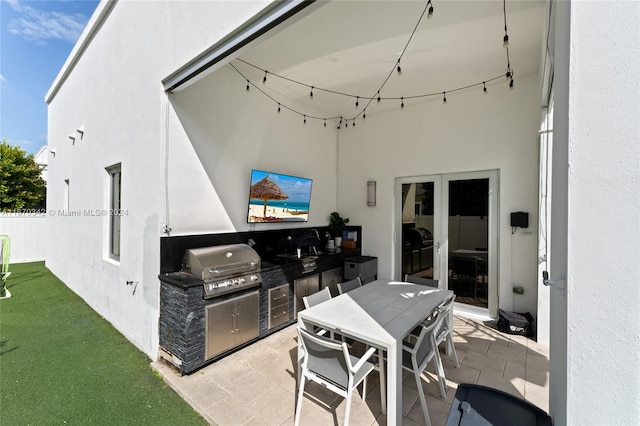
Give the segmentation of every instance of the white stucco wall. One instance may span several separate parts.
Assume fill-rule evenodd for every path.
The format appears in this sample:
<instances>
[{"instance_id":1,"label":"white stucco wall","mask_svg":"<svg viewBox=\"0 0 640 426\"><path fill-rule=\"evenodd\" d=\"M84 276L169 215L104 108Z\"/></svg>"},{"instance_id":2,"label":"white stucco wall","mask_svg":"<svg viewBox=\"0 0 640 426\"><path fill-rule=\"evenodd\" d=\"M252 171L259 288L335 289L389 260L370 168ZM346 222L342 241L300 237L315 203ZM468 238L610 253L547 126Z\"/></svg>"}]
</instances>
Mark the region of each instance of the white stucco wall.
<instances>
[{"instance_id":1,"label":"white stucco wall","mask_svg":"<svg viewBox=\"0 0 640 426\"><path fill-rule=\"evenodd\" d=\"M160 229L164 219L164 171L166 98L160 81L169 74L262 9L269 1L235 2L152 2L120 1L116 3L110 15L77 63L69 76L49 100L48 145L56 150L56 156L49 158L48 208L51 213L47 219L49 231L46 265L62 280L150 357L155 358L158 342L159 266ZM108 209L108 183L105 167L122 163L122 207L129 213L122 218L121 262L107 260L108 218L84 215L84 209ZM81 216L61 216L58 211L64 209L64 179L69 179L69 208ZM75 144L67 137L84 125L83 138L76 133ZM175 120L170 111L169 120ZM107 5L103 1L99 10Z\"/></svg>"},{"instance_id":2,"label":"white stucco wall","mask_svg":"<svg viewBox=\"0 0 640 426\"><path fill-rule=\"evenodd\" d=\"M378 115L368 113L365 123L339 131L339 173L338 206L343 215L363 226L364 242L363 253L379 257L379 277L393 278L393 245L394 219L393 215L395 178L400 177L499 169L500 188L499 217L500 254L499 261L499 287L500 307L507 310L517 309L535 313L537 309L537 241L536 237L538 168L537 137L539 126L539 77L534 75L517 78L514 89L509 89L506 79L488 87L489 91L486 95L480 90L449 95L445 106L440 98L416 105L406 104L404 109ZM512 236L509 218L512 211L529 211L529 228ZM377 181L377 206L366 208L366 183L369 179ZM525 287L525 294L514 296L510 279L513 273L514 283ZM513 243L514 259L510 257Z\"/></svg>"},{"instance_id":3,"label":"white stucco wall","mask_svg":"<svg viewBox=\"0 0 640 426\"><path fill-rule=\"evenodd\" d=\"M305 125L302 117L286 110L278 114L274 103L256 90L245 92L246 81L228 66L185 89L169 96L180 123L171 125L172 130L179 126L179 132L171 131L169 142L170 185L169 190L170 222L173 235L200 233L264 230L305 226L327 226L329 214L336 208L336 132L333 126L323 127L321 122L310 120ZM313 179L309 219L309 223L247 224L247 216L251 169L258 169Z\"/></svg>"},{"instance_id":4,"label":"white stucco wall","mask_svg":"<svg viewBox=\"0 0 640 426\"><path fill-rule=\"evenodd\" d=\"M640 2L628 1L606 3L574 1L570 3L560 2L557 22L556 67L557 82L554 133L554 162L553 209L563 213L554 215L551 265L553 276L566 271L566 296L556 289L551 294L551 408L555 424L576 424L636 425L640 423L640 271L640 143L640 86L637 81L640 65L640 36Z\"/></svg>"}]
</instances>

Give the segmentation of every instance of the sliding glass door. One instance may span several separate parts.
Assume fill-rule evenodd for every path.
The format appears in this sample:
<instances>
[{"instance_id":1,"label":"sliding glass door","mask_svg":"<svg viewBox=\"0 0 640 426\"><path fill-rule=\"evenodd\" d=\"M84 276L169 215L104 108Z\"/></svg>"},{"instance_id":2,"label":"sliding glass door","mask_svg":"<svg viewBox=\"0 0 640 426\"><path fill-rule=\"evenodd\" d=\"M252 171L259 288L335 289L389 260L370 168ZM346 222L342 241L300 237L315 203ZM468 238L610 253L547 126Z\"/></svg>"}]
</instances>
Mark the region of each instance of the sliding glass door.
<instances>
[{"instance_id":1,"label":"sliding glass door","mask_svg":"<svg viewBox=\"0 0 640 426\"><path fill-rule=\"evenodd\" d=\"M396 269L397 278L403 279L408 275L438 279L440 288L447 288L454 291L459 308L481 314L494 313L497 309L497 206L497 171L489 171L400 178L397 183L397 211L401 220L396 224L397 230L396 258L398 262Z\"/></svg>"}]
</instances>

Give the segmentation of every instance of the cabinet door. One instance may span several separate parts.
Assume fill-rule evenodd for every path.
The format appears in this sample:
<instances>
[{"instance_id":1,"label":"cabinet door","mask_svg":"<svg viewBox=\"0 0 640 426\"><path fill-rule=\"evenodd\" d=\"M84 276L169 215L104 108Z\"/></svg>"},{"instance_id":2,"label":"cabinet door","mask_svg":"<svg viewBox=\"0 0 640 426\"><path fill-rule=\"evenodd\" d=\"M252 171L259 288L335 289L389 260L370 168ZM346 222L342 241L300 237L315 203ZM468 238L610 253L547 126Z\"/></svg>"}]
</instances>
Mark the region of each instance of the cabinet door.
<instances>
[{"instance_id":1,"label":"cabinet door","mask_svg":"<svg viewBox=\"0 0 640 426\"><path fill-rule=\"evenodd\" d=\"M314 293L319 290L319 275L315 274L307 277L298 279L294 281L294 288L295 318L297 318L297 314L299 311L304 309L303 297Z\"/></svg>"},{"instance_id":2,"label":"cabinet door","mask_svg":"<svg viewBox=\"0 0 640 426\"><path fill-rule=\"evenodd\" d=\"M208 359L235 346L236 312L236 305L234 300L227 301L211 305L206 307L205 316L206 321L205 358Z\"/></svg>"},{"instance_id":3,"label":"cabinet door","mask_svg":"<svg viewBox=\"0 0 640 426\"><path fill-rule=\"evenodd\" d=\"M330 290L333 297L338 296L337 284L343 281L342 280L343 270L341 266L337 268L333 269L322 272L321 279L321 287L323 288L329 286Z\"/></svg>"},{"instance_id":4,"label":"cabinet door","mask_svg":"<svg viewBox=\"0 0 640 426\"><path fill-rule=\"evenodd\" d=\"M236 315L235 346L259 336L259 292L256 291L235 299L236 303Z\"/></svg>"}]
</instances>

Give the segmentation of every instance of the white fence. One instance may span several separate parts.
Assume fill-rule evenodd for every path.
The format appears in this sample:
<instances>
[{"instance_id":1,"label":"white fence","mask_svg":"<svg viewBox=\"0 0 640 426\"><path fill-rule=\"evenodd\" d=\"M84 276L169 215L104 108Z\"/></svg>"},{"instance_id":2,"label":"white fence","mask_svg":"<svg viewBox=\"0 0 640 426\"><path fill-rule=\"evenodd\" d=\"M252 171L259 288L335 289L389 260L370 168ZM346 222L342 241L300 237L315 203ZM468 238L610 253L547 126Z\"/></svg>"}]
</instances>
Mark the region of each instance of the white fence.
<instances>
[{"instance_id":1,"label":"white fence","mask_svg":"<svg viewBox=\"0 0 640 426\"><path fill-rule=\"evenodd\" d=\"M10 239L10 263L21 263L37 261L45 260L46 214L31 214L27 215L10 213L12 214L0 214L0 235L8 235Z\"/></svg>"}]
</instances>

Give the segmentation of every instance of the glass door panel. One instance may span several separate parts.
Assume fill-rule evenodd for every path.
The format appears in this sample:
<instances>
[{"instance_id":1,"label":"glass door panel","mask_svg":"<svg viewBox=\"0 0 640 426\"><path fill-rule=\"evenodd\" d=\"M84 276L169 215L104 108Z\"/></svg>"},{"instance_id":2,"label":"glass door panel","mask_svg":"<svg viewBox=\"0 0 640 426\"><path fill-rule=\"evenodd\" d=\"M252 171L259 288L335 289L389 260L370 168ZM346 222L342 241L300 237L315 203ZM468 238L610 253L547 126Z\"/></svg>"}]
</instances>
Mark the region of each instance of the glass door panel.
<instances>
[{"instance_id":1,"label":"glass door panel","mask_svg":"<svg viewBox=\"0 0 640 426\"><path fill-rule=\"evenodd\" d=\"M448 195L448 288L456 293L456 302L488 309L489 288L488 263L489 231L489 178L480 179L448 180Z\"/></svg>"},{"instance_id":2,"label":"glass door panel","mask_svg":"<svg viewBox=\"0 0 640 426\"><path fill-rule=\"evenodd\" d=\"M434 201L435 185L433 181L406 183L402 184L402 237L401 274L402 280L407 275L430 278L434 278Z\"/></svg>"}]
</instances>

